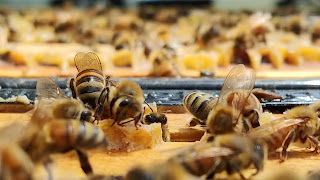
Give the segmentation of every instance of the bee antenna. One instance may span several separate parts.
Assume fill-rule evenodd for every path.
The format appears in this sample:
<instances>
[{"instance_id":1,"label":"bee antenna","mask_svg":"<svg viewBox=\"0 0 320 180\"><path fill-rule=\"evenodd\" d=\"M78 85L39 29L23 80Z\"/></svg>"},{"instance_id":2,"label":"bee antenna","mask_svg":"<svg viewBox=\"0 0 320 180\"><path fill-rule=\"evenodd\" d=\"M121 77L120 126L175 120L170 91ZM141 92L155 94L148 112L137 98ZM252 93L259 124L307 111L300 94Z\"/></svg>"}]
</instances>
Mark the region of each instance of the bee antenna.
<instances>
[{"instance_id":1,"label":"bee antenna","mask_svg":"<svg viewBox=\"0 0 320 180\"><path fill-rule=\"evenodd\" d=\"M144 100L145 104L147 104L147 105L152 112L153 112L153 110L149 104Z\"/></svg>"}]
</instances>

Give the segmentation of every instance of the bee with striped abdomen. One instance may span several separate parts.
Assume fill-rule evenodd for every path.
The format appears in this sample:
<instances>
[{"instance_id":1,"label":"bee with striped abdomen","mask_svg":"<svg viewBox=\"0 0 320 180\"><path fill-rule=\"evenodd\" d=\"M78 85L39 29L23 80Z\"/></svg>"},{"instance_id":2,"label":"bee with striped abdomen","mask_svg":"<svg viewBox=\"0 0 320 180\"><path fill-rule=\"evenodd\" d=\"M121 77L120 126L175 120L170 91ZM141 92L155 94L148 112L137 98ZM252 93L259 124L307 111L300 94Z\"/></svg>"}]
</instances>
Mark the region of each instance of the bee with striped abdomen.
<instances>
[{"instance_id":1,"label":"bee with striped abdomen","mask_svg":"<svg viewBox=\"0 0 320 180\"><path fill-rule=\"evenodd\" d=\"M196 92L191 93L187 95L184 99L184 107L192 114L196 117L201 124L206 124L210 133L215 134L221 134L234 131L234 128L239 124L241 129L238 131L246 131L252 126L250 122L259 121L254 119L254 120L242 118L244 115L248 116L255 111L262 114L262 108L260 103L254 95L251 95L255 80L255 72L251 69L247 70L243 65L238 65L232 69L226 78L223 85L218 99L211 95L206 93Z\"/></svg>"},{"instance_id":2,"label":"bee with striped abdomen","mask_svg":"<svg viewBox=\"0 0 320 180\"><path fill-rule=\"evenodd\" d=\"M319 129L319 124L318 117L316 113L313 109L308 106L299 106L287 111L284 117L272 121L259 127L253 129L248 132L248 136L257 139L261 140L267 143L269 151L273 152L282 146L282 151L280 155L281 161L285 160L287 156L287 149L291 142L300 142L304 143L308 140L310 140L312 147L313 145L316 149L320 149L320 141L316 137L320 135L316 133Z\"/></svg>"},{"instance_id":3,"label":"bee with striped abdomen","mask_svg":"<svg viewBox=\"0 0 320 180\"><path fill-rule=\"evenodd\" d=\"M205 125L209 112L214 108L217 102L218 98L217 98L210 94L202 92L192 92L185 96L183 100L183 105L186 110L196 118L191 119L193 120L190 123L190 125L194 125L199 124Z\"/></svg>"},{"instance_id":4,"label":"bee with striped abdomen","mask_svg":"<svg viewBox=\"0 0 320 180\"><path fill-rule=\"evenodd\" d=\"M136 83L132 81L127 80L123 80L115 84L110 83L101 94L98 100L98 107L96 112L99 118L106 119L113 119L115 124L122 125L131 121L135 121L135 127L142 118L143 114L142 109L142 104L144 100L143 92L140 86Z\"/></svg>"},{"instance_id":5,"label":"bee with striped abdomen","mask_svg":"<svg viewBox=\"0 0 320 180\"><path fill-rule=\"evenodd\" d=\"M240 132L247 131L252 128L258 127L260 125L258 120L263 111L259 98L268 100L273 99L284 99L280 96L271 92L259 89L253 90L255 79L255 72L251 69L247 69L242 65L238 65L232 69L226 78L220 92L219 99L210 94L201 92L192 92L184 97L183 102L184 108L195 117L190 121L190 126L194 126L198 124L205 125L205 123L211 132L212 133L221 133L233 131L236 126ZM227 124L231 125L228 128Z\"/></svg>"},{"instance_id":6,"label":"bee with striped abdomen","mask_svg":"<svg viewBox=\"0 0 320 180\"><path fill-rule=\"evenodd\" d=\"M243 170L248 169L252 164L257 171L254 175L263 169L265 161L266 161L267 153L266 145L262 142L243 136L239 134L225 134L223 135L216 136L212 142L200 143L191 146L174 156L169 159L169 162L180 164L186 171L193 175L198 176L205 177L205 179L213 179L216 174L226 171L229 176L234 173L238 173L243 179L246 179L242 173Z\"/></svg>"},{"instance_id":7,"label":"bee with striped abdomen","mask_svg":"<svg viewBox=\"0 0 320 180\"><path fill-rule=\"evenodd\" d=\"M47 79L40 79L37 84L38 100L39 101L29 123L24 132L22 137L19 142L20 147L27 152L33 162L43 162L49 174L49 177L52 178L51 170L47 168L50 161L49 155L55 153L64 153L72 150L76 150L83 170L86 174L90 174L93 172L86 153L81 149L90 149L108 145L107 144L107 140L103 131L91 123L84 121L80 121L80 117L78 108L82 106L83 109L85 109L81 101L74 99L67 99L63 91L50 79L46 78ZM62 100L65 103L61 103Z\"/></svg>"},{"instance_id":8,"label":"bee with striped abdomen","mask_svg":"<svg viewBox=\"0 0 320 180\"><path fill-rule=\"evenodd\" d=\"M260 102L255 99L251 100L249 98L255 82L255 72L251 69L246 69L242 64L236 66L231 70L227 76L221 89L219 97L216 106L212 110L208 116L206 123L208 129L210 133L215 134L221 134L234 131L237 127L238 132L248 131L252 127L251 122L242 117L252 110L257 110L259 109L262 113L262 108Z\"/></svg>"},{"instance_id":9,"label":"bee with striped abdomen","mask_svg":"<svg viewBox=\"0 0 320 180\"><path fill-rule=\"evenodd\" d=\"M85 53L79 52L81 53L77 53L74 59L75 65L77 67L78 73L76 77L71 79L69 83L69 87L72 93L73 98L78 98L83 101L84 104L88 106L91 110L95 110L97 106L99 97L100 97L102 91L105 89L107 81L103 73L101 62L98 56L94 52Z\"/></svg>"}]
</instances>

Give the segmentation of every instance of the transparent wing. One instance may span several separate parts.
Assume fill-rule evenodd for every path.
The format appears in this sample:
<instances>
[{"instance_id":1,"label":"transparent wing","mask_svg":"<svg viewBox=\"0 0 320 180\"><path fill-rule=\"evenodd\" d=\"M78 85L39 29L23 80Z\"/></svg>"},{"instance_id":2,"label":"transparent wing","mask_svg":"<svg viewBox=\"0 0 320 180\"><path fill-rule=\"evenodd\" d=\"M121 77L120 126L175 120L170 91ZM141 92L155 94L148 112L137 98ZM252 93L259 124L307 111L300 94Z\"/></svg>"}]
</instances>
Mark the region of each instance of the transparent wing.
<instances>
[{"instance_id":1,"label":"transparent wing","mask_svg":"<svg viewBox=\"0 0 320 180\"><path fill-rule=\"evenodd\" d=\"M240 65L235 66L229 73L225 80L220 92L219 98L217 104L227 105L231 106L237 110L239 114L240 114L254 86L255 80L255 73L253 69L246 69L244 65L240 64Z\"/></svg>"},{"instance_id":2,"label":"transparent wing","mask_svg":"<svg viewBox=\"0 0 320 180\"><path fill-rule=\"evenodd\" d=\"M36 125L39 127L43 127L47 122L51 121L53 116L52 113L52 105L55 100L53 99L40 99L37 104L31 117L31 123Z\"/></svg>"},{"instance_id":3,"label":"transparent wing","mask_svg":"<svg viewBox=\"0 0 320 180\"><path fill-rule=\"evenodd\" d=\"M268 123L253 129L248 132L248 134L250 137L257 138L261 138L265 136L270 136L270 134L274 134L280 131L281 131L282 135L284 133L289 133L290 130L297 125L299 125L305 123L305 120L301 119L285 119L281 118L272 121Z\"/></svg>"},{"instance_id":4,"label":"transparent wing","mask_svg":"<svg viewBox=\"0 0 320 180\"><path fill-rule=\"evenodd\" d=\"M219 147L215 146L211 143L197 143L197 144L190 146L181 148L179 152L170 158L173 159L177 157L180 157L182 161L195 161L203 159L213 158L224 157L232 155L235 153L234 151L228 148L224 147Z\"/></svg>"},{"instance_id":5,"label":"transparent wing","mask_svg":"<svg viewBox=\"0 0 320 180\"><path fill-rule=\"evenodd\" d=\"M38 80L36 88L37 90L38 96L38 100L31 118L31 122L41 127L47 122L51 120L52 118L52 104L58 99L68 99L67 95L62 91L62 90L52 79L48 78L42 78Z\"/></svg>"},{"instance_id":6,"label":"transparent wing","mask_svg":"<svg viewBox=\"0 0 320 180\"><path fill-rule=\"evenodd\" d=\"M38 100L40 100L43 98L53 98L57 99L68 98L67 96L62 90L52 79L48 78L40 78L37 83L36 88L38 95Z\"/></svg>"},{"instance_id":7,"label":"transparent wing","mask_svg":"<svg viewBox=\"0 0 320 180\"><path fill-rule=\"evenodd\" d=\"M87 69L92 69L97 71L103 74L103 72L101 62L97 54L90 52L85 54L85 53L80 52L78 53L77 53L74 59L75 65L76 66L79 73Z\"/></svg>"}]
</instances>

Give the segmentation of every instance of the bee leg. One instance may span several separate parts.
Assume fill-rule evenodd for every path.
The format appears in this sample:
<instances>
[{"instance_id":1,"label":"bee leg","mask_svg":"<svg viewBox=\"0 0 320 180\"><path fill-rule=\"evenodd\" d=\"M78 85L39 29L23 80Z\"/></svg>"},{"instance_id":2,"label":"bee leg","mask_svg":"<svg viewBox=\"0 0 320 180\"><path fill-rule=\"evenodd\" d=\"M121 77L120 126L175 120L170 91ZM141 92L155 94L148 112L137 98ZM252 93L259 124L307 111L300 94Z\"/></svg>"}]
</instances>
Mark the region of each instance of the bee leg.
<instances>
[{"instance_id":1,"label":"bee leg","mask_svg":"<svg viewBox=\"0 0 320 180\"><path fill-rule=\"evenodd\" d=\"M309 136L307 137L311 140L312 144L313 142L316 147L314 151L315 152L317 153L320 149L320 141L316 138L313 136Z\"/></svg>"},{"instance_id":2,"label":"bee leg","mask_svg":"<svg viewBox=\"0 0 320 180\"><path fill-rule=\"evenodd\" d=\"M225 163L223 163L221 159L220 159L216 161L211 169L204 175L205 179L214 179L214 177L217 172L221 172L224 168L225 167Z\"/></svg>"},{"instance_id":3,"label":"bee leg","mask_svg":"<svg viewBox=\"0 0 320 180\"><path fill-rule=\"evenodd\" d=\"M48 159L45 159L43 163L44 167L47 172L48 176L48 180L53 180L53 174L52 176L51 166L52 160L50 158L46 158Z\"/></svg>"},{"instance_id":4,"label":"bee leg","mask_svg":"<svg viewBox=\"0 0 320 180\"><path fill-rule=\"evenodd\" d=\"M241 172L241 170L239 164L238 165L239 161L238 160L232 161L234 160L231 160L228 162L228 166L230 167L230 172L228 172L229 167L228 169L227 167L227 170L228 174L233 171L237 172L240 176L241 178L241 179L245 180L247 179Z\"/></svg>"},{"instance_id":5,"label":"bee leg","mask_svg":"<svg viewBox=\"0 0 320 180\"><path fill-rule=\"evenodd\" d=\"M88 155L84 152L78 149L75 149L75 150L77 153L81 166L82 169L85 173L86 174L88 175L93 173L93 171L90 163L88 157Z\"/></svg>"},{"instance_id":6,"label":"bee leg","mask_svg":"<svg viewBox=\"0 0 320 180\"><path fill-rule=\"evenodd\" d=\"M197 118L193 117L192 117L189 123L189 126L192 127L193 127L199 124L201 125L205 125L205 123L201 120Z\"/></svg>"},{"instance_id":7,"label":"bee leg","mask_svg":"<svg viewBox=\"0 0 320 180\"><path fill-rule=\"evenodd\" d=\"M117 124L121 126L123 126L123 125L128 123L134 121L134 119L130 119L130 120L123 122L118 121L118 123Z\"/></svg>"},{"instance_id":8,"label":"bee leg","mask_svg":"<svg viewBox=\"0 0 320 180\"><path fill-rule=\"evenodd\" d=\"M95 120L92 122L95 122L97 120L98 123L104 110L104 104L106 100L108 97L109 91L109 87L105 87L101 93L98 99L98 101L97 106L94 111L95 112L94 114Z\"/></svg>"},{"instance_id":9,"label":"bee leg","mask_svg":"<svg viewBox=\"0 0 320 180\"><path fill-rule=\"evenodd\" d=\"M74 84L74 78L72 78L69 83L69 87L72 94L73 99L74 98L77 98L75 89Z\"/></svg>"},{"instance_id":10,"label":"bee leg","mask_svg":"<svg viewBox=\"0 0 320 180\"><path fill-rule=\"evenodd\" d=\"M139 113L141 114L137 116L132 120L134 120L134 124L137 130L138 130L138 126L137 128L138 122L142 122L143 114L144 113Z\"/></svg>"},{"instance_id":11,"label":"bee leg","mask_svg":"<svg viewBox=\"0 0 320 180\"><path fill-rule=\"evenodd\" d=\"M287 149L290 143L291 143L295 136L295 131L294 129L290 131L286 137L282 145L282 151L280 155L280 163L284 162L287 157Z\"/></svg>"},{"instance_id":12,"label":"bee leg","mask_svg":"<svg viewBox=\"0 0 320 180\"><path fill-rule=\"evenodd\" d=\"M136 120L135 119L134 117L133 119L123 122L119 122L119 120L117 124L120 126L124 126L123 125ZM134 124L137 130L138 130L138 124L134 123L136 124Z\"/></svg>"}]
</instances>

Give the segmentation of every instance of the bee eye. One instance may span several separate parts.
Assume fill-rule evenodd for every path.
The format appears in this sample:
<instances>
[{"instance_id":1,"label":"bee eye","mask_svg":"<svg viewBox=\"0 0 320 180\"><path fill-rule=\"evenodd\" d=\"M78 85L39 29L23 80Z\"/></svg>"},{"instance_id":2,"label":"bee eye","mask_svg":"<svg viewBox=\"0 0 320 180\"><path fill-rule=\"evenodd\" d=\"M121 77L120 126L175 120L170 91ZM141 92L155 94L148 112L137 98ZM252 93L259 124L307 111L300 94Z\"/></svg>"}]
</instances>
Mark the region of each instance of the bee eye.
<instances>
[{"instance_id":1,"label":"bee eye","mask_svg":"<svg viewBox=\"0 0 320 180\"><path fill-rule=\"evenodd\" d=\"M164 115L163 118L162 116L160 120L161 124L166 124L167 123L167 119Z\"/></svg>"},{"instance_id":2,"label":"bee eye","mask_svg":"<svg viewBox=\"0 0 320 180\"><path fill-rule=\"evenodd\" d=\"M92 115L91 111L85 110L86 111L82 111L81 115L80 120L87 121L89 121Z\"/></svg>"},{"instance_id":3,"label":"bee eye","mask_svg":"<svg viewBox=\"0 0 320 180\"><path fill-rule=\"evenodd\" d=\"M147 115L146 118L146 120L150 123L154 123L156 120L155 116L151 115Z\"/></svg>"},{"instance_id":4,"label":"bee eye","mask_svg":"<svg viewBox=\"0 0 320 180\"><path fill-rule=\"evenodd\" d=\"M131 100L127 99L126 99L120 103L119 106L122 107L128 106L132 104L133 104Z\"/></svg>"}]
</instances>

